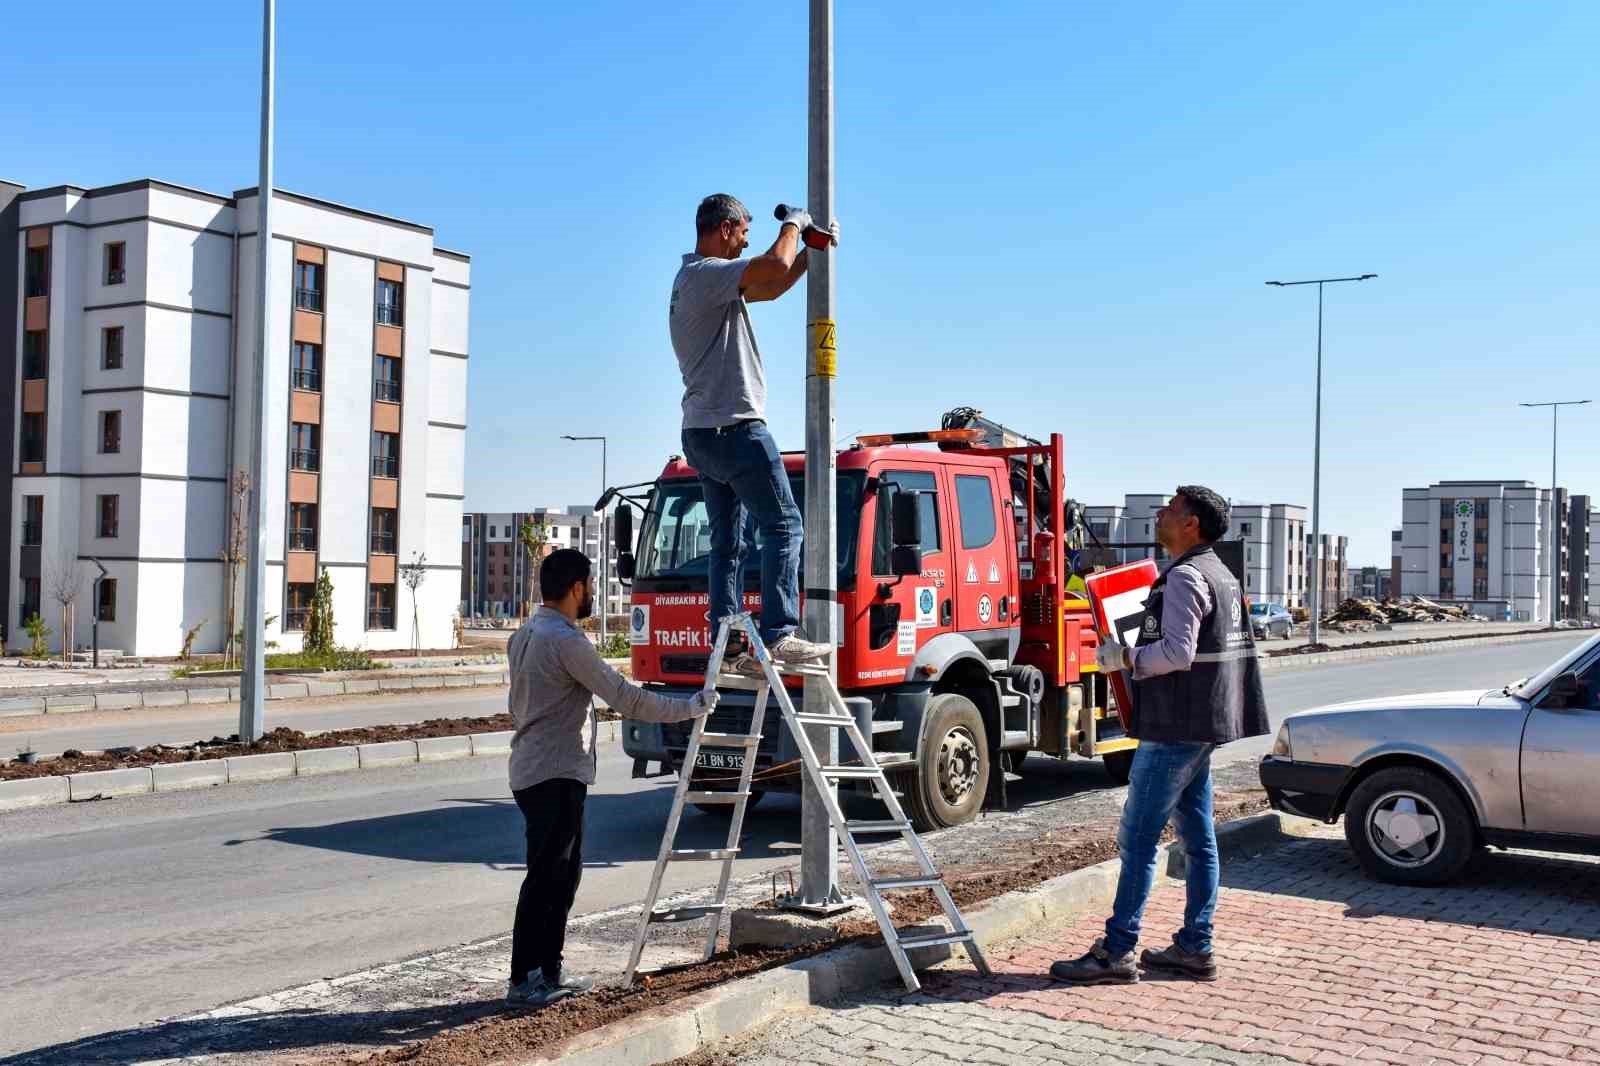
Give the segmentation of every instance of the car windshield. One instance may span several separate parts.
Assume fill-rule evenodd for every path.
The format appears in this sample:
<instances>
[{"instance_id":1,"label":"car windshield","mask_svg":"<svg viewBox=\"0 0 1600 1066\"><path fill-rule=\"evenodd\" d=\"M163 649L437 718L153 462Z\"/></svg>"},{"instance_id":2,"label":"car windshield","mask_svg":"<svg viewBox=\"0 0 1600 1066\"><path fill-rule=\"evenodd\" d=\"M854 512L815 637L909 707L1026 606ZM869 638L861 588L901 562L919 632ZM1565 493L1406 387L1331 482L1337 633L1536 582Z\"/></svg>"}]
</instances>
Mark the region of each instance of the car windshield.
<instances>
[{"instance_id":1,"label":"car windshield","mask_svg":"<svg viewBox=\"0 0 1600 1066\"><path fill-rule=\"evenodd\" d=\"M1253 615L1266 615L1269 609L1267 604L1259 603L1251 604L1250 613Z\"/></svg>"},{"instance_id":2,"label":"car windshield","mask_svg":"<svg viewBox=\"0 0 1600 1066\"><path fill-rule=\"evenodd\" d=\"M1506 691L1528 699L1547 685L1557 676L1572 669L1576 663L1580 662L1600 645L1600 634L1580 644L1535 676L1507 686Z\"/></svg>"},{"instance_id":3,"label":"car windshield","mask_svg":"<svg viewBox=\"0 0 1600 1066\"><path fill-rule=\"evenodd\" d=\"M642 527L638 544L637 578L645 579L693 578L703 583L709 573L710 529L700 482L695 478L659 483ZM865 477L861 471L838 474L836 511L838 535L837 554L840 587L850 587L847 578L853 574ZM751 522L746 531L757 546L747 552L744 568L746 588L759 588L761 567L760 536ZM803 477L797 474L790 477L791 491L803 515L805 505Z\"/></svg>"}]
</instances>

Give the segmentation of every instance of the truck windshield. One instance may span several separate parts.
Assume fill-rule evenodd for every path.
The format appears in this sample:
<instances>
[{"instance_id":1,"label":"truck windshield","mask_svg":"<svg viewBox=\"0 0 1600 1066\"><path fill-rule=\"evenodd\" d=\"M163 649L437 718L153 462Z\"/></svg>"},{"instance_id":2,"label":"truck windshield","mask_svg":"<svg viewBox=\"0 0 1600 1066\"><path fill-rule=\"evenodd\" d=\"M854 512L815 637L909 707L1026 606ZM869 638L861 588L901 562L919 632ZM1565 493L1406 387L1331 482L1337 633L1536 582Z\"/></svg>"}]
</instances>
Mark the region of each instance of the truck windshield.
<instances>
[{"instance_id":1,"label":"truck windshield","mask_svg":"<svg viewBox=\"0 0 1600 1066\"><path fill-rule=\"evenodd\" d=\"M640 533L638 548L637 579L691 579L702 585L709 574L710 529L700 483L692 478L658 483ZM840 588L852 587L865 473L856 471L837 475L838 574ZM745 534L753 542L746 554L744 568L746 588L758 589L761 570L760 537L752 522L747 522ZM803 476L790 475L791 490L803 515L805 507Z\"/></svg>"}]
</instances>

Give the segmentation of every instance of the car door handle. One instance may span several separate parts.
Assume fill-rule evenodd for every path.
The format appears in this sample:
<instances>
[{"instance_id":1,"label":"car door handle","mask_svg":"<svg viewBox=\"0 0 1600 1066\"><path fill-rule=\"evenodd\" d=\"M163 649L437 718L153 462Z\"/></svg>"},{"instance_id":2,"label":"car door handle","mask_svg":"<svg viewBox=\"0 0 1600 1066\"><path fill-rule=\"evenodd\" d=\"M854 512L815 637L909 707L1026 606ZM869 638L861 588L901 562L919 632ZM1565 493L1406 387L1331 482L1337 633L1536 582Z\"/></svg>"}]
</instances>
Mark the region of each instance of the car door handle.
<instances>
[{"instance_id":1,"label":"car door handle","mask_svg":"<svg viewBox=\"0 0 1600 1066\"><path fill-rule=\"evenodd\" d=\"M953 600L947 598L942 603L940 617L941 625L950 625L953 620Z\"/></svg>"}]
</instances>

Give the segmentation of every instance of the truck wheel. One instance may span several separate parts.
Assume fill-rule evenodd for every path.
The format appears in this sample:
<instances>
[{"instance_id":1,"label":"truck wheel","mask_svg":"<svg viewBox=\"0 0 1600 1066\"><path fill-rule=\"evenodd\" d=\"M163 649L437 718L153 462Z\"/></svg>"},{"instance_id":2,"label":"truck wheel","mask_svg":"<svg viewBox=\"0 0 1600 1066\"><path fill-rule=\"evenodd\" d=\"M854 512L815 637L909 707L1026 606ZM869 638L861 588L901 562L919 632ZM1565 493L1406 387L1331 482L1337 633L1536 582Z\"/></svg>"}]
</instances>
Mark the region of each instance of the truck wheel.
<instances>
[{"instance_id":1,"label":"truck wheel","mask_svg":"<svg viewBox=\"0 0 1600 1066\"><path fill-rule=\"evenodd\" d=\"M924 733L916 771L904 779L904 806L917 831L922 832L968 823L976 817L987 793L991 764L985 727L976 705L969 698L952 692L930 696Z\"/></svg>"},{"instance_id":2,"label":"truck wheel","mask_svg":"<svg viewBox=\"0 0 1600 1066\"><path fill-rule=\"evenodd\" d=\"M1102 756L1102 762L1108 774L1117 785L1125 785L1129 782L1135 750L1127 750L1108 753Z\"/></svg>"},{"instance_id":3,"label":"truck wheel","mask_svg":"<svg viewBox=\"0 0 1600 1066\"><path fill-rule=\"evenodd\" d=\"M1378 771L1355 787L1346 809L1344 827L1348 845L1367 874L1379 880L1403 884L1439 884L1454 878L1476 852L1477 828L1471 814L1450 785L1435 772L1410 767L1397 767Z\"/></svg>"}]
</instances>

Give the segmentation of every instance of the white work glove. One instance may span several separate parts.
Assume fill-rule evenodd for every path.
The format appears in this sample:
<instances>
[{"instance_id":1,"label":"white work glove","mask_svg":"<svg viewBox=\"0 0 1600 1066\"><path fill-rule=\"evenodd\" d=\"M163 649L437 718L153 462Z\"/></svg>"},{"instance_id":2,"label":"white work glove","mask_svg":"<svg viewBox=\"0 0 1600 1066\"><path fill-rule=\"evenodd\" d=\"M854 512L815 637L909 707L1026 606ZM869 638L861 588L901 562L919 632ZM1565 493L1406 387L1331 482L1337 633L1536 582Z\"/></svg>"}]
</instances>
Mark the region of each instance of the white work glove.
<instances>
[{"instance_id":1,"label":"white work glove","mask_svg":"<svg viewBox=\"0 0 1600 1066\"><path fill-rule=\"evenodd\" d=\"M1121 645L1109 640L1104 640L1097 645L1095 651L1097 664L1101 672L1123 671L1129 668L1126 649Z\"/></svg>"},{"instance_id":2,"label":"white work glove","mask_svg":"<svg viewBox=\"0 0 1600 1066\"><path fill-rule=\"evenodd\" d=\"M833 245L837 246L839 242L840 230L839 223L835 220L829 224L828 229Z\"/></svg>"},{"instance_id":3,"label":"white work glove","mask_svg":"<svg viewBox=\"0 0 1600 1066\"><path fill-rule=\"evenodd\" d=\"M691 717L701 717L710 713L717 705L719 701L719 694L714 690L701 689L697 691L688 702L692 712Z\"/></svg>"},{"instance_id":4,"label":"white work glove","mask_svg":"<svg viewBox=\"0 0 1600 1066\"><path fill-rule=\"evenodd\" d=\"M802 234L805 229L813 225L812 216L804 208L792 208L780 223L780 229L786 225L795 225Z\"/></svg>"}]
</instances>

